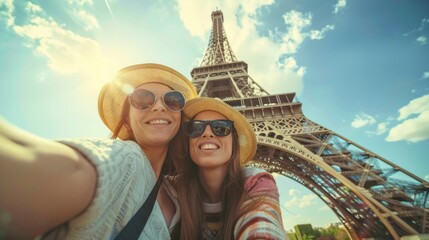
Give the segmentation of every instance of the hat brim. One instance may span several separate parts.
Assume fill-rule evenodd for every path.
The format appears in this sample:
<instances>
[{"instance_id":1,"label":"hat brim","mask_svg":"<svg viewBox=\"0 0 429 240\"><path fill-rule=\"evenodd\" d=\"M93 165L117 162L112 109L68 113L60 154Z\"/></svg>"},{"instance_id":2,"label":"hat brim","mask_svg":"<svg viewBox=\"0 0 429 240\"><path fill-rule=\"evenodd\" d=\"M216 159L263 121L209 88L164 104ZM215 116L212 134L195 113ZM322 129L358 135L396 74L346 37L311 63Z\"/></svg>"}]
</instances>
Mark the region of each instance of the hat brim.
<instances>
[{"instance_id":1,"label":"hat brim","mask_svg":"<svg viewBox=\"0 0 429 240\"><path fill-rule=\"evenodd\" d=\"M180 73L173 69L160 64L151 63L128 66L119 71L113 80L104 85L100 92L98 100L98 109L100 117L105 125L113 132L118 125L120 120L123 107L128 95L137 87L146 83L158 83L163 84L171 88L171 89L180 91L185 97L186 101L187 101L197 96L196 89L188 79ZM117 136L121 139L127 139L130 137L126 128L123 125Z\"/></svg>"},{"instance_id":2,"label":"hat brim","mask_svg":"<svg viewBox=\"0 0 429 240\"><path fill-rule=\"evenodd\" d=\"M232 107L219 99L203 97L198 97L200 98L195 98L187 102L183 111L185 115L188 119L192 119L199 113L205 111L214 111L224 116L225 118L234 122L234 126L238 134L240 146L240 160L242 165L246 163L252 159L256 152L257 145L255 132L250 124L246 118L242 114Z\"/></svg>"}]
</instances>

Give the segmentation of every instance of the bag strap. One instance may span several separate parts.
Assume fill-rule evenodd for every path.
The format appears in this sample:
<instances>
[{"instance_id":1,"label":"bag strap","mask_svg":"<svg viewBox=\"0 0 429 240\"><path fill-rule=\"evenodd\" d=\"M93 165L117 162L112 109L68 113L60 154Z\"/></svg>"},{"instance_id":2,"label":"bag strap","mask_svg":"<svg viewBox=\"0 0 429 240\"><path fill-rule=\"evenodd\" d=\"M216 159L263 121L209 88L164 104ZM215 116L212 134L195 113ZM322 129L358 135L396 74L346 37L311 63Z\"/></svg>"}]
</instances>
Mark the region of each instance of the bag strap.
<instances>
[{"instance_id":1,"label":"bag strap","mask_svg":"<svg viewBox=\"0 0 429 240\"><path fill-rule=\"evenodd\" d=\"M157 194L163 178L163 176L161 175L150 193L148 197L140 208L116 237L115 240L125 240L138 239L153 209Z\"/></svg>"}]
</instances>

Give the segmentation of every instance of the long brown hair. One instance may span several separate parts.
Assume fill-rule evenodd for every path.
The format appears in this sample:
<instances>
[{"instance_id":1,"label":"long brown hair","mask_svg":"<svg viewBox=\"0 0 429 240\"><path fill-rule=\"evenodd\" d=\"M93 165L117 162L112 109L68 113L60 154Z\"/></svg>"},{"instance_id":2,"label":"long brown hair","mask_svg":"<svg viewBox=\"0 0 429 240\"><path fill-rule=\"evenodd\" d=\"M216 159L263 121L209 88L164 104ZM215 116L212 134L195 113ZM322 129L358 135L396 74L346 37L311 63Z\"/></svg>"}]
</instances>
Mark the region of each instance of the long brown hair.
<instances>
[{"instance_id":1,"label":"long brown hair","mask_svg":"<svg viewBox=\"0 0 429 240\"><path fill-rule=\"evenodd\" d=\"M186 142L186 137L184 128L183 123L185 118L183 113L181 111L181 120L179 129L177 133L169 143L166 157L161 171L161 175L176 175L176 167L178 162L185 158L186 154L186 146L183 145L184 142ZM116 140L122 127L128 122L130 107L129 101L125 101L122 109L121 114L120 120L112 133L111 138ZM130 133L128 138L122 140L129 140L136 141L133 133Z\"/></svg>"},{"instance_id":2,"label":"long brown hair","mask_svg":"<svg viewBox=\"0 0 429 240\"><path fill-rule=\"evenodd\" d=\"M202 196L204 191L200 182L198 171L198 167L191 159L188 151L187 156L181 164L179 170L180 174L176 179L175 183L178 191L178 198L181 211L181 220L172 232L172 239L203 239L203 231L206 223ZM221 218L222 226L220 230L220 239L233 239L233 234L236 221L244 214L242 205L247 196L244 190L244 182L243 169L240 163L240 156L238 134L234 128L232 132L233 140L233 152L231 157L227 164L226 173L222 186L222 209ZM189 138L186 142L189 143Z\"/></svg>"}]
</instances>

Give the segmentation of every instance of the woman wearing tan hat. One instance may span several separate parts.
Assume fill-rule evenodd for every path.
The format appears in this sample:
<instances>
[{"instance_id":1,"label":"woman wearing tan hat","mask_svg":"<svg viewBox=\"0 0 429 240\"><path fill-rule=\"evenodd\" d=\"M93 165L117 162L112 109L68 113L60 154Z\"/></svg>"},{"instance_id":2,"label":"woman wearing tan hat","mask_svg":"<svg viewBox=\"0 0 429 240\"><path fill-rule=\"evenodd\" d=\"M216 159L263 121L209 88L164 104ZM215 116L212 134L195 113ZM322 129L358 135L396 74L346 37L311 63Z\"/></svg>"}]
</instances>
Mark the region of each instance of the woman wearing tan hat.
<instances>
[{"instance_id":1,"label":"woman wearing tan hat","mask_svg":"<svg viewBox=\"0 0 429 240\"><path fill-rule=\"evenodd\" d=\"M172 239L286 239L279 207L279 196L275 181L271 174L262 169L242 167L253 158L257 147L255 134L251 126L244 116L230 106L220 100L212 98L196 98L187 102L184 110L185 116L191 120L185 124L189 143L189 152L182 165L178 176L169 178L166 184L169 194L180 204L181 219L172 233Z\"/></svg>"},{"instance_id":2,"label":"woman wearing tan hat","mask_svg":"<svg viewBox=\"0 0 429 240\"><path fill-rule=\"evenodd\" d=\"M182 110L186 100L196 97L196 91L188 79L178 72L168 67L157 64L141 64L127 67L119 71L115 79L105 85L99 94L99 113L102 120L111 131L114 139L73 139L50 141L36 137L0 121L0 238L13 239L29 239L42 234L47 238L74 239L114 239L148 198L150 192L161 175L171 173L174 161L181 156L184 134L181 127L182 119ZM158 193L152 194L155 203L144 229L136 234L142 239L169 239L169 227L178 216L172 201L161 187Z\"/></svg>"}]
</instances>

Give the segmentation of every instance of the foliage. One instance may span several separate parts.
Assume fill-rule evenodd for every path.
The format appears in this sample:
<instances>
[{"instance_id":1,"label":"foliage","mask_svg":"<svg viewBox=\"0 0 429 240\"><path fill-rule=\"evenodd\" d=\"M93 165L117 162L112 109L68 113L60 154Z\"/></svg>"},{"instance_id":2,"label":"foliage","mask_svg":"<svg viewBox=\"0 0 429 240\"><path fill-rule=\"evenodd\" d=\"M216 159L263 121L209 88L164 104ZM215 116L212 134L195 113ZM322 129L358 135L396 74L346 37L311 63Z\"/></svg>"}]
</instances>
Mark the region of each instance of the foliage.
<instances>
[{"instance_id":1,"label":"foliage","mask_svg":"<svg viewBox=\"0 0 429 240\"><path fill-rule=\"evenodd\" d=\"M338 227L334 226L330 226L330 227L323 229L320 230L320 237L316 239L318 240L348 240L350 239L345 229Z\"/></svg>"},{"instance_id":2,"label":"foliage","mask_svg":"<svg viewBox=\"0 0 429 240\"><path fill-rule=\"evenodd\" d=\"M294 239L303 240L350 240L350 239L346 230L342 228L335 226L331 226L327 228L323 229L319 229L313 230L311 226L312 225L298 225L294 227L296 231Z\"/></svg>"}]
</instances>

